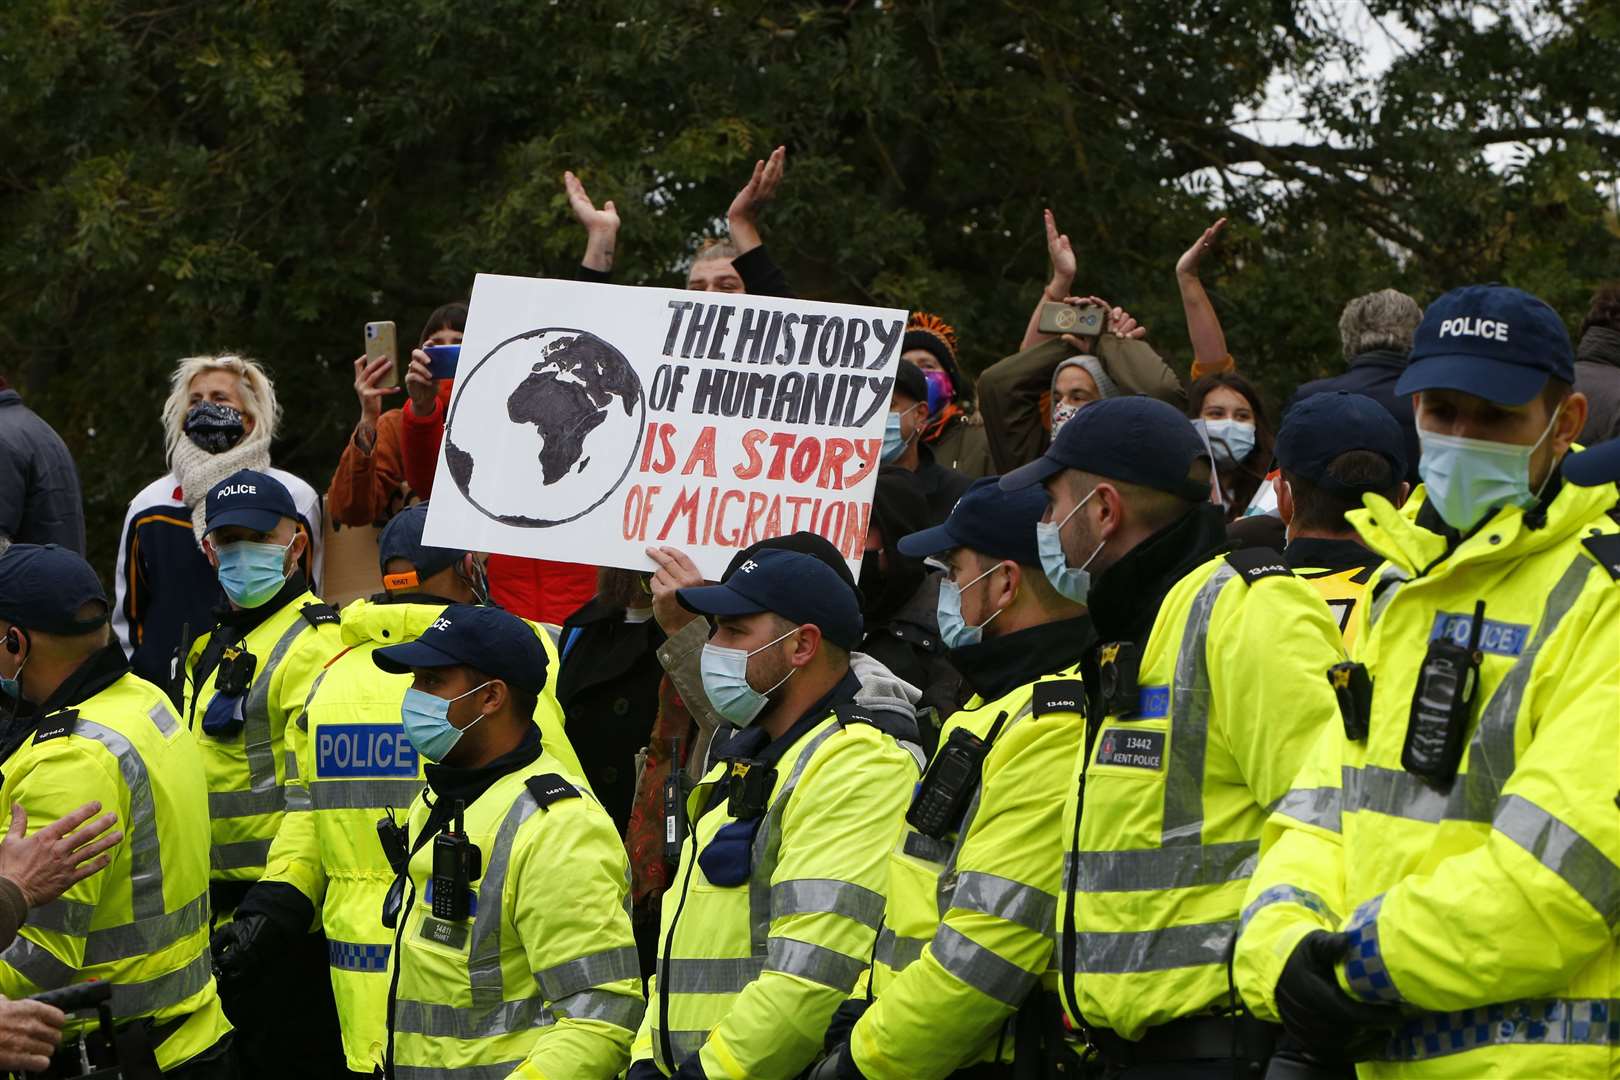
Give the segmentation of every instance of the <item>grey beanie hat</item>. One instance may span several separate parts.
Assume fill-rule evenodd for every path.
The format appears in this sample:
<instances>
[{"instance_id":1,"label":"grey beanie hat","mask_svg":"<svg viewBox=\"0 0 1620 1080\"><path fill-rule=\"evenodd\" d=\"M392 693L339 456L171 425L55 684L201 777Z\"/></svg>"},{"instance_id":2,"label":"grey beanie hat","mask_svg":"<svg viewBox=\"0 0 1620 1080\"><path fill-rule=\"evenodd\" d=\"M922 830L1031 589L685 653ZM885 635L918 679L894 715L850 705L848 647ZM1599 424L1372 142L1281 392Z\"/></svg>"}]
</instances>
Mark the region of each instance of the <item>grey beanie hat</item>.
<instances>
[{"instance_id":1,"label":"grey beanie hat","mask_svg":"<svg viewBox=\"0 0 1620 1080\"><path fill-rule=\"evenodd\" d=\"M1057 376L1068 367L1078 367L1085 371L1094 381L1101 399L1108 399L1122 396L1119 388L1106 371L1099 358L1089 355L1078 355L1061 361L1054 370L1050 389L1055 403L1057 397L1056 390Z\"/></svg>"}]
</instances>

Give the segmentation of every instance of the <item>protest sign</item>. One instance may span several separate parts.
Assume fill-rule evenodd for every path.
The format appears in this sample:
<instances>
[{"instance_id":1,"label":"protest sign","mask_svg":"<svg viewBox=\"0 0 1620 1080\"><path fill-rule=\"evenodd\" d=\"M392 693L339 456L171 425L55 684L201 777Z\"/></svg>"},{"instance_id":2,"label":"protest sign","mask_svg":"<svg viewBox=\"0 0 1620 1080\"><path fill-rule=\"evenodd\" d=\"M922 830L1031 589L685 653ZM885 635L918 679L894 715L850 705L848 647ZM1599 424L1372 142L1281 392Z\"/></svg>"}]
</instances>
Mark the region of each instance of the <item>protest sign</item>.
<instances>
[{"instance_id":1,"label":"protest sign","mask_svg":"<svg viewBox=\"0 0 1620 1080\"><path fill-rule=\"evenodd\" d=\"M905 311L765 297L481 275L476 280L424 538L429 544L631 569L653 569L644 549L668 544L685 550L705 577L718 579L735 553L761 539L805 529L826 537L858 571L906 317Z\"/></svg>"}]
</instances>

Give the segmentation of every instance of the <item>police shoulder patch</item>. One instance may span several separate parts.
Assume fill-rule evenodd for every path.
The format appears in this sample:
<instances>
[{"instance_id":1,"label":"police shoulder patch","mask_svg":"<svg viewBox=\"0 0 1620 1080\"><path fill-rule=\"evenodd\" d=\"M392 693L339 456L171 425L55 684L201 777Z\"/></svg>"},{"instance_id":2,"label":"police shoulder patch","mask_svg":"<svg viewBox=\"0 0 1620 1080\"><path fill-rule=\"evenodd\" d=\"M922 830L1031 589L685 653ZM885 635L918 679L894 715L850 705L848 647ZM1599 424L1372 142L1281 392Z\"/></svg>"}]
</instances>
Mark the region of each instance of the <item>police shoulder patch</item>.
<instances>
[{"instance_id":1,"label":"police shoulder patch","mask_svg":"<svg viewBox=\"0 0 1620 1080\"><path fill-rule=\"evenodd\" d=\"M1620 534L1606 534L1585 537L1582 542L1591 555L1616 581L1620 581Z\"/></svg>"},{"instance_id":2,"label":"police shoulder patch","mask_svg":"<svg viewBox=\"0 0 1620 1080\"><path fill-rule=\"evenodd\" d=\"M69 708L52 713L40 720L33 743L37 744L70 735L75 729L79 715L76 709Z\"/></svg>"},{"instance_id":3,"label":"police shoulder patch","mask_svg":"<svg viewBox=\"0 0 1620 1080\"><path fill-rule=\"evenodd\" d=\"M579 789L557 774L539 774L525 779L525 786L540 808L547 808L556 803L566 799L582 797Z\"/></svg>"},{"instance_id":4,"label":"police shoulder patch","mask_svg":"<svg viewBox=\"0 0 1620 1080\"><path fill-rule=\"evenodd\" d=\"M897 739L907 740L916 738L916 723L908 723L904 717L883 709L869 709L852 700L836 706L834 711L841 726L856 724L868 725Z\"/></svg>"},{"instance_id":5,"label":"police shoulder patch","mask_svg":"<svg viewBox=\"0 0 1620 1080\"><path fill-rule=\"evenodd\" d=\"M1283 556L1273 549L1262 547L1249 547L1226 553L1224 557L1228 564L1234 568L1245 582L1250 584L1265 577L1276 576L1294 576L1284 561Z\"/></svg>"},{"instance_id":6,"label":"police shoulder patch","mask_svg":"<svg viewBox=\"0 0 1620 1080\"><path fill-rule=\"evenodd\" d=\"M1031 703L1032 717L1036 719L1052 713L1084 713L1085 708L1084 685L1080 679L1051 679L1034 683Z\"/></svg>"},{"instance_id":7,"label":"police shoulder patch","mask_svg":"<svg viewBox=\"0 0 1620 1080\"><path fill-rule=\"evenodd\" d=\"M300 613L311 626L318 627L324 625L335 625L341 623L341 615L337 608L331 605L323 603L311 603L303 606Z\"/></svg>"}]
</instances>

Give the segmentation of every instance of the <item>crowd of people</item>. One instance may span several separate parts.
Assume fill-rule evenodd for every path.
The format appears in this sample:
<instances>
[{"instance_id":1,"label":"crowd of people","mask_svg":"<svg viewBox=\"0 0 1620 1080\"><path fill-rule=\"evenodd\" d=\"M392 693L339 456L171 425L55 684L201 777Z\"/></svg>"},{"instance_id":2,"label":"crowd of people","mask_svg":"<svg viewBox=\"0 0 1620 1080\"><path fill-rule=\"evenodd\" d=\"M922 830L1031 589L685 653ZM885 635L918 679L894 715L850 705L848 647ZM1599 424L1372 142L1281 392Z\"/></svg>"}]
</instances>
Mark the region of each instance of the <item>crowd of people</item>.
<instances>
[{"instance_id":1,"label":"crowd of people","mask_svg":"<svg viewBox=\"0 0 1620 1080\"><path fill-rule=\"evenodd\" d=\"M397 389L388 357L353 362L358 416L324 492L271 462L280 408L265 367L237 354L181 359L162 416L169 469L129 503L110 597L90 565L73 462L60 438L0 379L0 814L0 1068L71 1078L114 1066L127 1075L503 1078L1302 1077L1620 1076L1620 285L1599 289L1576 342L1550 306L1508 285L1466 285L1422 303L1392 288L1348 300L1339 323L1344 370L1299 387L1278 410L1235 360L1199 275L1226 222L1218 220L1174 264L1194 357L1184 377L1123 307L1078 291L1073 245L1045 214L1051 272L1016 351L972 376L946 317L915 311L904 331L859 572L826 538L802 531L755 542L711 582L679 547L649 547L643 569L600 567L427 545L422 538L454 379L437 377L428 349L460 344L468 308L446 302L424 324ZM782 148L758 164L726 214L730 233L692 256L688 289L792 295L759 230L787 161ZM569 172L563 187L586 237L580 280L610 281L620 220ZM367 537L376 586L350 597L326 584L335 538ZM27 998L90 980L112 987L100 1020Z\"/></svg>"}]
</instances>

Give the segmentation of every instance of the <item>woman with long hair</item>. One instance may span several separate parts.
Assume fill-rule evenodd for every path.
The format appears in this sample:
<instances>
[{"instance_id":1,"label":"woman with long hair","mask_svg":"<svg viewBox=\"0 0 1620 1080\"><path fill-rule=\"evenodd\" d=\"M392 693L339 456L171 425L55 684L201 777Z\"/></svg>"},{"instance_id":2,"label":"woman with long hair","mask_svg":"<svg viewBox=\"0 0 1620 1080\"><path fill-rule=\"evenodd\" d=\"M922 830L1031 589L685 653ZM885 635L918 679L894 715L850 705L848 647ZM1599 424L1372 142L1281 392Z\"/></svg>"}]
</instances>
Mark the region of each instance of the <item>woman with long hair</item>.
<instances>
[{"instance_id":1,"label":"woman with long hair","mask_svg":"<svg viewBox=\"0 0 1620 1080\"><path fill-rule=\"evenodd\" d=\"M1258 390L1249 380L1232 370L1202 376L1190 386L1188 414L1207 441L1213 457L1222 502L1226 509L1228 522L1242 517L1265 477L1270 464L1275 433Z\"/></svg>"}]
</instances>

